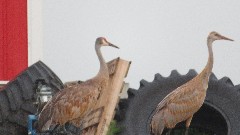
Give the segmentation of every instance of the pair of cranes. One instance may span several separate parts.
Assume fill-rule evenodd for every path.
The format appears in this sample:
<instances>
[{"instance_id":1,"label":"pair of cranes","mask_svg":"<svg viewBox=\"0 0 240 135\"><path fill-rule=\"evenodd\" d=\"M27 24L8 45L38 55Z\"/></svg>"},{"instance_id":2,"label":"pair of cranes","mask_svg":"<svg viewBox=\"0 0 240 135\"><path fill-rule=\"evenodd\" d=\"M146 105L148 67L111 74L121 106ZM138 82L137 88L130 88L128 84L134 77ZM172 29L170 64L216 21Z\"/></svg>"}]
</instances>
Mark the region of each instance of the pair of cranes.
<instances>
[{"instance_id":1,"label":"pair of cranes","mask_svg":"<svg viewBox=\"0 0 240 135\"><path fill-rule=\"evenodd\" d=\"M64 126L65 123L70 122L78 127L82 126L78 124L84 117L90 113L96 104L102 92L107 88L108 84L109 77L109 73L107 65L101 53L100 48L103 46L111 46L117 48L119 48L112 44L102 37L96 39L95 45L95 49L100 63L100 69L97 75L91 79L79 84L75 87L69 87L65 88L60 92L53 97L45 106L39 115L38 128L39 131L43 131L48 130L50 126L60 124L58 125ZM152 118L150 126L151 126L151 132L155 135L161 135L165 127L170 129L174 128L176 124L182 121L186 121L186 127L187 129L185 133L187 135L190 124L193 116L199 109L202 105L206 96L206 92L208 85L209 77L211 73L213 65L213 58L212 43L216 40L228 40L233 41L233 40L223 36L216 32L211 32L207 39L207 43L209 54L209 56L207 64L201 73L190 81L179 87L175 90L166 96L158 105Z\"/></svg>"}]
</instances>

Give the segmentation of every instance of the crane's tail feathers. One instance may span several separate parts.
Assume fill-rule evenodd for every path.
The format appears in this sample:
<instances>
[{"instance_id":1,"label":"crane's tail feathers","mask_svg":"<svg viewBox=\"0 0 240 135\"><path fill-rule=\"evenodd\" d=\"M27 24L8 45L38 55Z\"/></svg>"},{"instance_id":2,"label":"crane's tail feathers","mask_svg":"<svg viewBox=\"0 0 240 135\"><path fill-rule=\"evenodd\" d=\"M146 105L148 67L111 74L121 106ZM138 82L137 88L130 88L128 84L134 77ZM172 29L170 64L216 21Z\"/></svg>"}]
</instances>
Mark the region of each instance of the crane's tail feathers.
<instances>
[{"instance_id":1,"label":"crane's tail feathers","mask_svg":"<svg viewBox=\"0 0 240 135\"><path fill-rule=\"evenodd\" d=\"M41 129L41 131L45 131L49 130L52 122L50 121L52 120L50 120L46 122Z\"/></svg>"},{"instance_id":2,"label":"crane's tail feathers","mask_svg":"<svg viewBox=\"0 0 240 135\"><path fill-rule=\"evenodd\" d=\"M161 113L156 113L153 117L151 123L151 132L155 135L162 135L162 133L165 127L164 121L162 116Z\"/></svg>"},{"instance_id":3,"label":"crane's tail feathers","mask_svg":"<svg viewBox=\"0 0 240 135\"><path fill-rule=\"evenodd\" d=\"M52 123L52 116L51 105L52 105L49 101L44 107L39 115L37 125L37 129L39 132L42 131L48 130Z\"/></svg>"}]
</instances>

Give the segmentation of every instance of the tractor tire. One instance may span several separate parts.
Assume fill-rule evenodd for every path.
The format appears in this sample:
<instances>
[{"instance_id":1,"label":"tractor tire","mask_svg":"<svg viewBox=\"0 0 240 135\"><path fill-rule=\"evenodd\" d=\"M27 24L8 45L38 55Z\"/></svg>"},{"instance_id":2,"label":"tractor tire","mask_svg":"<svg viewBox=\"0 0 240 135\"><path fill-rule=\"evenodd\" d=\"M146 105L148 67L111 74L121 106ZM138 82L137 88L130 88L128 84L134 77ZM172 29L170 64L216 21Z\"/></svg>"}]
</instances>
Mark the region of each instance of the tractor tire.
<instances>
[{"instance_id":1,"label":"tractor tire","mask_svg":"<svg viewBox=\"0 0 240 135\"><path fill-rule=\"evenodd\" d=\"M39 61L34 64L21 73L14 79L7 84L0 92L0 135L26 135L28 134L27 129L28 115L37 113L37 109L34 105L33 102L37 101L36 100L36 95L34 87L34 82L38 79L44 79L48 86L52 88L54 94L58 91L63 87L63 83L61 81L50 68L47 67L43 62Z\"/></svg>"},{"instance_id":2,"label":"tractor tire","mask_svg":"<svg viewBox=\"0 0 240 135\"><path fill-rule=\"evenodd\" d=\"M151 83L144 80L140 80L140 88L137 90L129 88L128 93L128 99L121 99L118 108L115 118L122 129L121 135L151 135L150 126L150 122L154 111L158 104L165 96L178 87L190 80L198 74L194 70L190 70L186 75L181 75L175 70L173 70L169 77L164 77L159 74L156 74L154 79ZM240 135L240 85L234 86L232 82L229 78L225 77L218 80L213 73L210 77L208 90L207 91L207 95L204 104L196 114L194 114L193 119L191 123L190 128L198 129L203 131L209 135ZM185 129L185 123L181 121L173 130ZM165 128L165 130L163 134L167 133Z\"/></svg>"}]
</instances>

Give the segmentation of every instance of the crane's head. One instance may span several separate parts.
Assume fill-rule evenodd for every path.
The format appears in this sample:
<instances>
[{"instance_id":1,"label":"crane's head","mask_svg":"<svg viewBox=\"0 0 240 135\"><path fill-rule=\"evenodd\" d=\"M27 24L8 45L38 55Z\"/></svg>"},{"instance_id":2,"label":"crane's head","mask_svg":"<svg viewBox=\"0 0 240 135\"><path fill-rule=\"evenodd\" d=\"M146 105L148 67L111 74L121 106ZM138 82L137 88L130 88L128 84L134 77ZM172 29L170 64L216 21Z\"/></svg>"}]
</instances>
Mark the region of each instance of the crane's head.
<instances>
[{"instance_id":1,"label":"crane's head","mask_svg":"<svg viewBox=\"0 0 240 135\"><path fill-rule=\"evenodd\" d=\"M209 39L213 41L218 40L224 40L235 41L231 39L221 35L218 33L214 31L210 33L208 37Z\"/></svg>"},{"instance_id":2,"label":"crane's head","mask_svg":"<svg viewBox=\"0 0 240 135\"><path fill-rule=\"evenodd\" d=\"M100 37L96 39L96 44L95 42L96 45L101 47L102 46L109 46L114 47L119 49L120 48L115 45L107 41L106 38L102 37Z\"/></svg>"}]
</instances>

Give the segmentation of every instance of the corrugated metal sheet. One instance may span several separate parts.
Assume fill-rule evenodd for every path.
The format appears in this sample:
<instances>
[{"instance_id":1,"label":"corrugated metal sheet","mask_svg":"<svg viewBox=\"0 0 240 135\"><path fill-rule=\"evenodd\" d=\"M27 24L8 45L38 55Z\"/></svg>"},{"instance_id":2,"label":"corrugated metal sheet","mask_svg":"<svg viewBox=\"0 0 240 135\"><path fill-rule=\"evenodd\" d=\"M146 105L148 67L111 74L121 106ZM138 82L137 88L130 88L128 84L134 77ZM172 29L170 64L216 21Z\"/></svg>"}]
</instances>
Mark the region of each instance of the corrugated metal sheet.
<instances>
[{"instance_id":1,"label":"corrugated metal sheet","mask_svg":"<svg viewBox=\"0 0 240 135\"><path fill-rule=\"evenodd\" d=\"M24 70L28 65L28 57L27 24L27 0L0 0L0 81L9 80L10 80L15 77L18 73Z\"/></svg>"}]
</instances>

